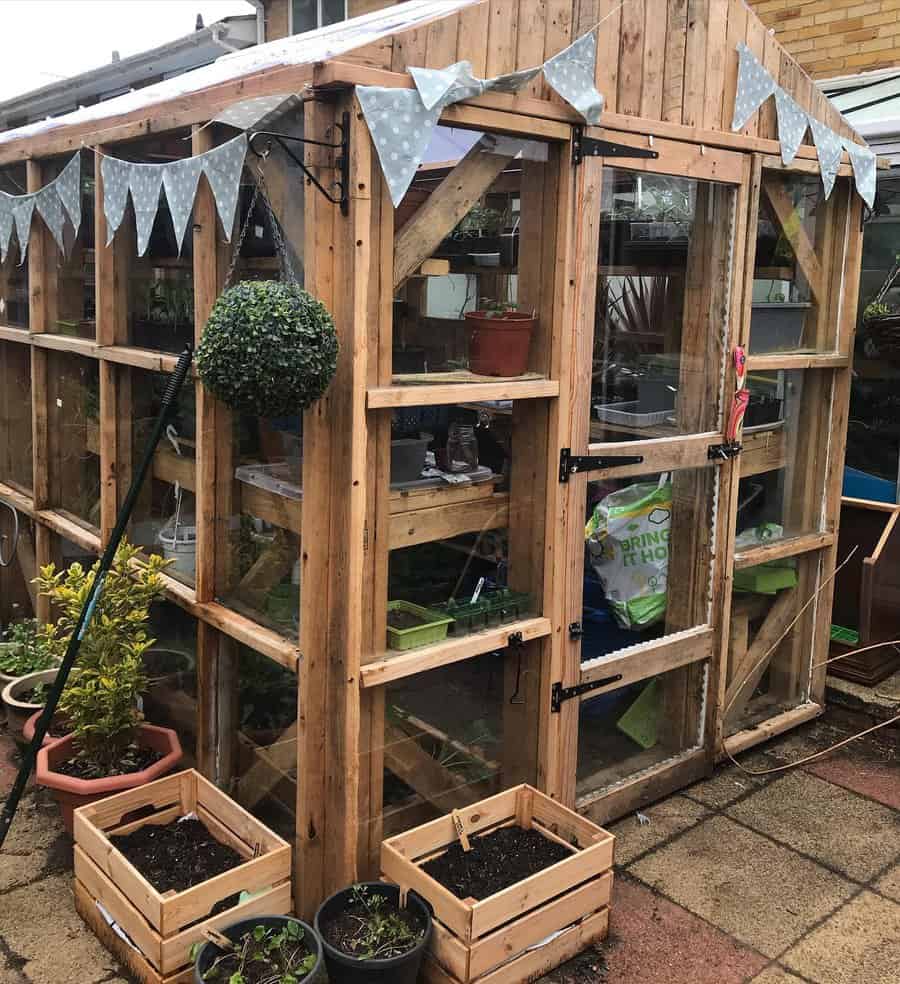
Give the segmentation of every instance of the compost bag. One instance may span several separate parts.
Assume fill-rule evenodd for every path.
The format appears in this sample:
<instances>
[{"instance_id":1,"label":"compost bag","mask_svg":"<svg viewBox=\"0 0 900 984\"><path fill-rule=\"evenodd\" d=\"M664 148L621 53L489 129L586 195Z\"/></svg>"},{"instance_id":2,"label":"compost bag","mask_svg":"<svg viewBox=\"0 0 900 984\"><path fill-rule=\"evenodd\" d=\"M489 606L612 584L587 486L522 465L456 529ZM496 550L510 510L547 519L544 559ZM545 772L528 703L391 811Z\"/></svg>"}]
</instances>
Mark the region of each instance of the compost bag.
<instances>
[{"instance_id":1,"label":"compost bag","mask_svg":"<svg viewBox=\"0 0 900 984\"><path fill-rule=\"evenodd\" d=\"M615 619L623 629L643 629L664 619L666 608L672 490L671 482L666 479L657 483L639 482L607 495L597 503L585 529L585 536L591 564L601 582Z\"/></svg>"}]
</instances>

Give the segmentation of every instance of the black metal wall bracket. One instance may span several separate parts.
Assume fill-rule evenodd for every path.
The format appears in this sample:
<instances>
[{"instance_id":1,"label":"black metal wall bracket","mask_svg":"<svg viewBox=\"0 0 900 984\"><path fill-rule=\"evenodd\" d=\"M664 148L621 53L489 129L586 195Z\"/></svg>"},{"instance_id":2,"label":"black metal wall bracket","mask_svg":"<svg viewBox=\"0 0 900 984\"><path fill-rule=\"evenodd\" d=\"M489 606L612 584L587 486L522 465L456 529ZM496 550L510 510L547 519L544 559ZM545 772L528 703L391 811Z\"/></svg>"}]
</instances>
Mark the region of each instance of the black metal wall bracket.
<instances>
[{"instance_id":1,"label":"black metal wall bracket","mask_svg":"<svg viewBox=\"0 0 900 984\"><path fill-rule=\"evenodd\" d=\"M721 444L710 445L708 449L708 458L711 460L721 460L723 461L735 458L742 452L742 445L738 442L732 441Z\"/></svg>"},{"instance_id":2,"label":"black metal wall bracket","mask_svg":"<svg viewBox=\"0 0 900 984\"><path fill-rule=\"evenodd\" d=\"M554 683L551 692L551 713L559 713L563 702L605 687L622 680L622 673L611 676L563 688L561 682Z\"/></svg>"},{"instance_id":3,"label":"black metal wall bracket","mask_svg":"<svg viewBox=\"0 0 900 984\"><path fill-rule=\"evenodd\" d=\"M628 145L584 136L584 127L576 126L573 130L572 153L572 164L576 166L581 164L585 156L596 157L608 157L620 159L656 159L660 156L658 152L649 148L639 148Z\"/></svg>"},{"instance_id":4,"label":"black metal wall bracket","mask_svg":"<svg viewBox=\"0 0 900 984\"><path fill-rule=\"evenodd\" d=\"M560 453L559 472L559 483L567 483L571 474L594 471L620 466L639 464L644 461L644 456L635 455L573 456L570 448L563 448Z\"/></svg>"},{"instance_id":5,"label":"black metal wall bracket","mask_svg":"<svg viewBox=\"0 0 900 984\"><path fill-rule=\"evenodd\" d=\"M268 157L273 143L277 143L302 171L314 186L331 202L339 205L342 214L346 216L349 212L350 148L350 112L343 112L340 123L335 124L341 139L337 142L322 141L264 130L259 130L252 133L249 139L249 147L260 158ZM313 145L337 151L334 165L340 177L327 188L322 184L299 157L287 146L287 142ZM261 148L256 145L258 141L267 141ZM336 195L330 190L335 188L339 191Z\"/></svg>"}]
</instances>

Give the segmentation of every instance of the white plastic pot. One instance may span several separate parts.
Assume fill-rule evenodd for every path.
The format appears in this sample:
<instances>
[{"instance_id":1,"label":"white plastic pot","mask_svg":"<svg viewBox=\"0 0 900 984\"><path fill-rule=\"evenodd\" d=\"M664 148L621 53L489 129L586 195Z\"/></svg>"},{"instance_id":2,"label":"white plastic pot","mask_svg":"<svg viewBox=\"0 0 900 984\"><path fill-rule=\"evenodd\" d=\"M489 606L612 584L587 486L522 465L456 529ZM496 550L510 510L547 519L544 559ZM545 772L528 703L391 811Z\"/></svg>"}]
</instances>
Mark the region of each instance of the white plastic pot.
<instances>
[{"instance_id":1,"label":"white plastic pot","mask_svg":"<svg viewBox=\"0 0 900 984\"><path fill-rule=\"evenodd\" d=\"M185 577L193 579L196 573L196 527L192 524L181 524L176 528L172 519L159 532L158 537L165 559L174 561L169 571L181 574Z\"/></svg>"}]
</instances>

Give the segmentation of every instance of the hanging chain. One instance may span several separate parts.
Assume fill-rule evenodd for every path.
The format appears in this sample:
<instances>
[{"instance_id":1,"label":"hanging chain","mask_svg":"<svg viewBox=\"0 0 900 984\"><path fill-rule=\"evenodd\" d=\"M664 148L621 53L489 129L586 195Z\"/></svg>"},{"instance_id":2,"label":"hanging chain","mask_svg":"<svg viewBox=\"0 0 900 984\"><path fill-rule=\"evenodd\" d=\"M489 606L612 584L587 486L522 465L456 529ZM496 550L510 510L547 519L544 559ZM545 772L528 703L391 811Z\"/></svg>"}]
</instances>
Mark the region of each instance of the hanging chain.
<instances>
[{"instance_id":1,"label":"hanging chain","mask_svg":"<svg viewBox=\"0 0 900 984\"><path fill-rule=\"evenodd\" d=\"M237 243L233 251L231 260L225 280L223 289L227 289L231 284L254 212L257 202L261 197L272 233L276 254L279 260L282 283L299 283L282 235L280 225L272 208L266 186L265 177L262 167L258 165L254 174L254 187L249 207L242 225Z\"/></svg>"}]
</instances>

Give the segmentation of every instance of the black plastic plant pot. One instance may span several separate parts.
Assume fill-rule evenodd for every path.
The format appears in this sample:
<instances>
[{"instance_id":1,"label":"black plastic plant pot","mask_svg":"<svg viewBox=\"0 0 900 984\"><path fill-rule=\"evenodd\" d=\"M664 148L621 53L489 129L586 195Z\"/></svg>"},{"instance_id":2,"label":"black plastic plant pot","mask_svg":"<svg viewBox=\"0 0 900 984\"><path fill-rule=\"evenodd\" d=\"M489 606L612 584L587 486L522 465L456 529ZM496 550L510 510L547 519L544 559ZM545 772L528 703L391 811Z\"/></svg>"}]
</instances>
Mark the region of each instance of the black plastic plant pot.
<instances>
[{"instance_id":1,"label":"black plastic plant pot","mask_svg":"<svg viewBox=\"0 0 900 984\"><path fill-rule=\"evenodd\" d=\"M322 943L316 931L306 923L288 916L268 916L263 915L242 920L223 928L221 932L232 941L236 941L256 926L262 925L268 928L278 929L289 923L296 923L303 931L305 944L317 959L313 968L302 980L302 984L317 984L324 980ZM205 984L203 975L207 972L212 964L224 952L212 942L206 942L198 952L194 967L194 984Z\"/></svg>"},{"instance_id":2,"label":"black plastic plant pot","mask_svg":"<svg viewBox=\"0 0 900 984\"><path fill-rule=\"evenodd\" d=\"M426 903L412 891L408 893L407 904L418 916L424 928L423 935L417 945L402 955L386 959L359 959L337 949L328 942L322 930L331 921L352 905L352 888L346 888L333 895L322 904L316 913L314 923L316 931L321 939L330 984L415 984L432 931L432 922L430 910ZM384 896L395 906L399 906L399 887L381 882L360 883L366 889Z\"/></svg>"}]
</instances>

